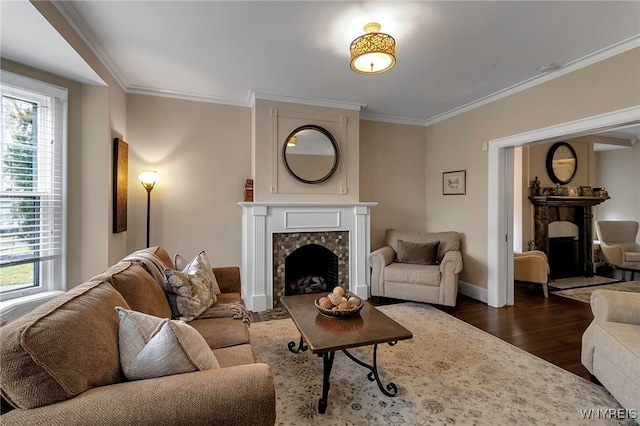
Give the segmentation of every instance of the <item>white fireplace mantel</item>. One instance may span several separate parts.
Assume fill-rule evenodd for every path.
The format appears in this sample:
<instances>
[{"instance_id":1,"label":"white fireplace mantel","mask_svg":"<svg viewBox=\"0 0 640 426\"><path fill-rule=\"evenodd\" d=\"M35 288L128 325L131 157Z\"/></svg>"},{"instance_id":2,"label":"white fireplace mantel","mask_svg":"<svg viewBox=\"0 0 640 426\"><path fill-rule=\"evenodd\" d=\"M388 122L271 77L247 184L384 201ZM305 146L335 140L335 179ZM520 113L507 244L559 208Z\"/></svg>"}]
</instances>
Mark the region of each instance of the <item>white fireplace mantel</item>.
<instances>
[{"instance_id":1,"label":"white fireplace mantel","mask_svg":"<svg viewBox=\"0 0 640 426\"><path fill-rule=\"evenodd\" d=\"M242 297L248 309L257 312L273 308L273 233L340 231L349 231L349 290L365 300L369 298L370 280L368 261L370 249L370 209L378 204L377 202L337 203L239 202L243 210L242 229Z\"/></svg>"}]
</instances>

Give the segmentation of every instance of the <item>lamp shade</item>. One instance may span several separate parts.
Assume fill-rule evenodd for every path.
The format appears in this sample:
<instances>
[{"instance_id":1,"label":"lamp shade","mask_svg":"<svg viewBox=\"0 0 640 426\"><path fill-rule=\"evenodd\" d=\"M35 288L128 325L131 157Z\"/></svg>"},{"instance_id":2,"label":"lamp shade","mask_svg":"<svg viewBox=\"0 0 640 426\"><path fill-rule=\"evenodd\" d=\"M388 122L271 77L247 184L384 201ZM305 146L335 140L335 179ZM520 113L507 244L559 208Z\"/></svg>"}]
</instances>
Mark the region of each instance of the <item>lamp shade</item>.
<instances>
[{"instance_id":1,"label":"lamp shade","mask_svg":"<svg viewBox=\"0 0 640 426\"><path fill-rule=\"evenodd\" d=\"M156 171L147 170L143 170L138 177L143 186L148 190L152 189L156 183L160 180L160 178Z\"/></svg>"},{"instance_id":2,"label":"lamp shade","mask_svg":"<svg viewBox=\"0 0 640 426\"><path fill-rule=\"evenodd\" d=\"M376 23L370 23L364 26L365 34L353 40L350 47L351 57L350 65L352 70L361 74L378 74L386 71L393 67L396 61L395 54L395 49L396 43L393 37L387 34L379 32L381 26Z\"/></svg>"}]
</instances>

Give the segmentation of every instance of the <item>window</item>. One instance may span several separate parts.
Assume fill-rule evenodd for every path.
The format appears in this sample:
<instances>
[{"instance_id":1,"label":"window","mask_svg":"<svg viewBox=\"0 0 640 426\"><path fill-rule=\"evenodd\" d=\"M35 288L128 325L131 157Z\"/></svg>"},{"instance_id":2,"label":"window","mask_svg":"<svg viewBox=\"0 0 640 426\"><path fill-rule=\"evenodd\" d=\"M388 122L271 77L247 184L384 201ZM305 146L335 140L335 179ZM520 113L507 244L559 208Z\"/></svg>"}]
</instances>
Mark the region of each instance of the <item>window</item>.
<instances>
[{"instance_id":1,"label":"window","mask_svg":"<svg viewBox=\"0 0 640 426\"><path fill-rule=\"evenodd\" d=\"M24 77L3 71L1 84L2 98L0 151L2 155L0 166L0 299L5 300L56 289L63 289L66 262L65 253L66 222L65 217L65 145L66 90Z\"/></svg>"}]
</instances>

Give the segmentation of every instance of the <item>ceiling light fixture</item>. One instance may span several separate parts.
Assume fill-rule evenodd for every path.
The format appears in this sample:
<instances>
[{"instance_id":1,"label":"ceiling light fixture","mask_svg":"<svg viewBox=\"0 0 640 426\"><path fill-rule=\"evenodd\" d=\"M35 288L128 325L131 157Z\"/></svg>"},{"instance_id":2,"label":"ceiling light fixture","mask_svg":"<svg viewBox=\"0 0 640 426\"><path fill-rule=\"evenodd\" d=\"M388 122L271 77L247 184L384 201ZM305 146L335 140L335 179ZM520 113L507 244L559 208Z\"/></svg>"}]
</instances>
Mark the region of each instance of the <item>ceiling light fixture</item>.
<instances>
[{"instance_id":1,"label":"ceiling light fixture","mask_svg":"<svg viewBox=\"0 0 640 426\"><path fill-rule=\"evenodd\" d=\"M379 32L381 28L380 24L376 23L370 23L364 26L365 34L355 39L350 45L351 59L350 65L352 70L361 74L378 74L386 71L393 67L396 61L395 54L395 47L396 43L393 37L387 34Z\"/></svg>"}]
</instances>

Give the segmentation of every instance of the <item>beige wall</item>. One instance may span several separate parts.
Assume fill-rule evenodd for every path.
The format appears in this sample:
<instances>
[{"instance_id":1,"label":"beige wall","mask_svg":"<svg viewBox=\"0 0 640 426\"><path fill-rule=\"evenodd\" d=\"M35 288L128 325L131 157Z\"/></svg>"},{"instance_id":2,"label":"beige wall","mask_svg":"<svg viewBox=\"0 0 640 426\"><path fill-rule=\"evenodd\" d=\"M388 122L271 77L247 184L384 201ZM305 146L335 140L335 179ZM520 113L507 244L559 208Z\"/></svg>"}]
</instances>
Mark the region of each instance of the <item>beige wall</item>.
<instances>
[{"instance_id":1,"label":"beige wall","mask_svg":"<svg viewBox=\"0 0 640 426\"><path fill-rule=\"evenodd\" d=\"M426 163L427 151L425 141L425 127L361 120L360 125L360 197L362 201L374 201L380 203L371 209L371 250L383 246L385 229L390 228L424 231L426 220Z\"/></svg>"},{"instance_id":2,"label":"beige wall","mask_svg":"<svg viewBox=\"0 0 640 426\"><path fill-rule=\"evenodd\" d=\"M146 192L136 177L142 169L158 170L160 180L151 193L151 209L150 244L164 246L171 254L180 253L189 259L204 249L214 266L241 265L241 208L236 204L244 199L244 183L251 175L251 108L246 108L141 95L129 94L127 98L127 140L129 144L129 232L127 253L144 247L146 236Z\"/></svg>"},{"instance_id":3,"label":"beige wall","mask_svg":"<svg viewBox=\"0 0 640 426\"><path fill-rule=\"evenodd\" d=\"M599 220L631 220L640 222L640 143L636 142L633 147L595 153L596 163L596 181L599 186L605 187L611 198L595 208L594 219ZM640 233L635 239L640 245Z\"/></svg>"},{"instance_id":4,"label":"beige wall","mask_svg":"<svg viewBox=\"0 0 640 426\"><path fill-rule=\"evenodd\" d=\"M487 288L487 184L488 174L486 153L482 151L482 144L491 140L624 108L640 105L640 49L635 49L521 92L427 127L426 131L427 151L427 230L458 230L464 234L463 254L464 258L464 269L461 274L461 280L483 288ZM467 169L467 195L443 196L441 190L442 171Z\"/></svg>"}]
</instances>

